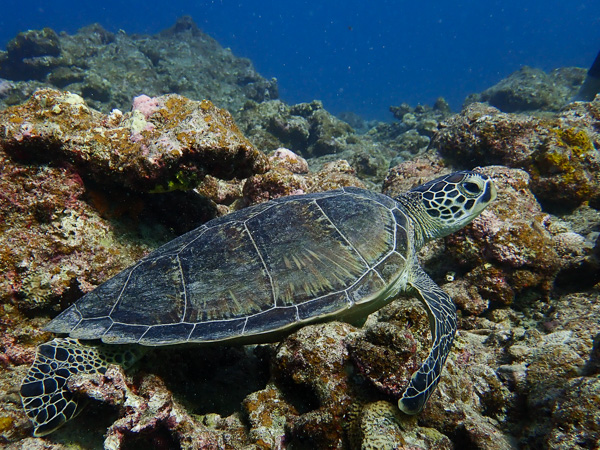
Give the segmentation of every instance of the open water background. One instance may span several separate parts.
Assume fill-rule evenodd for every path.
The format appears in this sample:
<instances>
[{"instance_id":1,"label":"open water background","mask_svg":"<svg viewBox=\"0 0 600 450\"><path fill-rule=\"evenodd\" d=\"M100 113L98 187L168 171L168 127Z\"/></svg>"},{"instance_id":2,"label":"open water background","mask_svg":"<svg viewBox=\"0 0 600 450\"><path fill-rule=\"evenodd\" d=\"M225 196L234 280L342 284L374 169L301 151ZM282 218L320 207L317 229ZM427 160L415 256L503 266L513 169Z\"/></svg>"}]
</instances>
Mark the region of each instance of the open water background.
<instances>
[{"instance_id":1,"label":"open water background","mask_svg":"<svg viewBox=\"0 0 600 450\"><path fill-rule=\"evenodd\" d=\"M115 1L89 2L60 0L27 2L12 0L2 0L0 7L0 49L20 31L47 27L72 33L82 26L97 22L112 32L122 29L129 33L155 33L172 25L177 17L187 14L192 16L201 29L238 55L250 58L263 77L278 77L281 98L291 104L320 98L330 112L353 111L367 118L392 119L387 107L403 103L433 103L438 96L444 96L457 111L468 93L480 92L524 65L550 70L557 67L572 66L589 67L600 47L600 1L594 0L416 1L366 0L326 1L273 0L155 1Z\"/></svg>"}]
</instances>

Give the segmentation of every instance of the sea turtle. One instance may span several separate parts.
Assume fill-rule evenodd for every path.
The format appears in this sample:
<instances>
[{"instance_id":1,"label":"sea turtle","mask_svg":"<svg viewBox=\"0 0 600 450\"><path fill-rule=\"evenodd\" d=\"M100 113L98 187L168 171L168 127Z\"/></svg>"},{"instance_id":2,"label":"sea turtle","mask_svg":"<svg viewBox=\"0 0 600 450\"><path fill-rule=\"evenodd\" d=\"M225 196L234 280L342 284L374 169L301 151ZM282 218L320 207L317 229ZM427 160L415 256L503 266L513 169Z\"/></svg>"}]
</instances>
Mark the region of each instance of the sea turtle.
<instances>
[{"instance_id":1,"label":"sea turtle","mask_svg":"<svg viewBox=\"0 0 600 450\"><path fill-rule=\"evenodd\" d=\"M84 296L49 323L44 330L69 336L42 344L20 390L25 411L34 424L34 435L41 436L54 431L77 413L77 398L68 390L67 379L77 373L104 373L109 363L131 364L139 355L142 347L182 344L243 344L273 341L307 323L329 319L356 320L380 308L404 292L417 295L426 306L431 326L433 344L427 359L413 375L397 405L404 413L413 414L420 412L438 383L442 368L451 348L456 328L456 309L450 297L429 278L418 264L416 253L426 242L453 232L468 224L497 196L491 178L477 172L463 171L440 177L393 198L363 189L350 187L319 193L290 196L259 204L210 221L162 246ZM79 340L99 340L103 343L80 343Z\"/></svg>"}]
</instances>

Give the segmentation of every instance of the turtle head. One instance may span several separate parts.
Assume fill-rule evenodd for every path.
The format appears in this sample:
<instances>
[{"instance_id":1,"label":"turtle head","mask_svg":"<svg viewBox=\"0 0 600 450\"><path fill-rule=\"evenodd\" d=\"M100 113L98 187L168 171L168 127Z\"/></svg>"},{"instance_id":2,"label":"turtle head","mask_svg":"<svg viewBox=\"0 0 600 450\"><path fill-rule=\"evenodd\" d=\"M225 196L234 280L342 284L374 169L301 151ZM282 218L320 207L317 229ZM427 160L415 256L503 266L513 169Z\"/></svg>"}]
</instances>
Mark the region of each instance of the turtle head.
<instances>
[{"instance_id":1,"label":"turtle head","mask_svg":"<svg viewBox=\"0 0 600 450\"><path fill-rule=\"evenodd\" d=\"M405 194L400 196L397 200L409 209L416 222L421 225L421 236L416 236L424 243L432 239L445 236L465 226L481 213L496 197L496 189L492 180L486 175L470 171L460 171L441 177L414 188Z\"/></svg>"}]
</instances>

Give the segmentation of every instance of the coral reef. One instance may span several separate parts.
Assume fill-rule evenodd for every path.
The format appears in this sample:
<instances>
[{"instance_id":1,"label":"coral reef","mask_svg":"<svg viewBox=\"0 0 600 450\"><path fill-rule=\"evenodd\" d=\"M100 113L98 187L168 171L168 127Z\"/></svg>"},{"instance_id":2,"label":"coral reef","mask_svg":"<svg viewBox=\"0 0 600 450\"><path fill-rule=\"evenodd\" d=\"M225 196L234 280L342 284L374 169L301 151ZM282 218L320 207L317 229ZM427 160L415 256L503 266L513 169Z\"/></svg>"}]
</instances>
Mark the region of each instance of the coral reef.
<instances>
[{"instance_id":1,"label":"coral reef","mask_svg":"<svg viewBox=\"0 0 600 450\"><path fill-rule=\"evenodd\" d=\"M411 130L416 130L420 135L430 137L437 131L438 124L451 114L450 108L444 98L439 98L432 107L428 105L418 105L413 108L405 102L399 106L391 106L390 110L395 118L399 120L402 126L400 129L404 132Z\"/></svg>"},{"instance_id":2,"label":"coral reef","mask_svg":"<svg viewBox=\"0 0 600 450\"><path fill-rule=\"evenodd\" d=\"M357 408L351 416L348 433L350 437L350 448L366 450L391 449L407 450L412 449L427 449L432 448L444 450L453 448L450 440L435 429L418 426L415 419L408 416L402 416L396 406L384 401L376 401Z\"/></svg>"},{"instance_id":3,"label":"coral reef","mask_svg":"<svg viewBox=\"0 0 600 450\"><path fill-rule=\"evenodd\" d=\"M383 184L382 192L390 197L394 197L426 181L443 175L451 172L451 169L444 167L444 163L436 153L431 152L427 152L417 157L399 164L389 169Z\"/></svg>"},{"instance_id":4,"label":"coral reef","mask_svg":"<svg viewBox=\"0 0 600 450\"><path fill-rule=\"evenodd\" d=\"M493 86L478 94L472 94L466 99L465 104L476 102L486 102L504 112L545 111L557 111L571 100L576 94L586 75L586 70L579 68L559 68L547 73L540 69L524 66Z\"/></svg>"},{"instance_id":5,"label":"coral reef","mask_svg":"<svg viewBox=\"0 0 600 450\"><path fill-rule=\"evenodd\" d=\"M419 105L413 108L405 104L399 107L392 107L392 112L402 122L390 123L370 123L374 127L362 134L358 134L345 122L329 114L320 102L316 101L289 106L279 100L267 101L261 103L247 102L242 110L235 116L241 130L260 150L271 151L280 147L285 147L307 158L312 171L318 171L325 165L339 158L348 161L361 179L370 183L373 188L384 179L390 166L412 158L425 151L433 134L437 129L439 122L450 115L450 110L443 99L439 99L433 107Z\"/></svg>"},{"instance_id":6,"label":"coral reef","mask_svg":"<svg viewBox=\"0 0 600 450\"><path fill-rule=\"evenodd\" d=\"M390 160L397 155L396 150L380 143L367 135L357 135L347 123L334 117L325 110L319 101L288 106L279 100L260 103L248 102L237 116L240 128L256 146L264 151L271 151L280 147L288 148L295 153L307 158L312 171L320 171L325 165L340 159L347 160L361 179L378 184L385 176Z\"/></svg>"},{"instance_id":7,"label":"coral reef","mask_svg":"<svg viewBox=\"0 0 600 450\"><path fill-rule=\"evenodd\" d=\"M449 106L443 98L439 98L433 106L425 105L419 105L412 107L405 103L398 106L391 106L390 111L399 122L378 124L369 131L368 135L377 142L381 142L395 150L397 154L391 162L390 167L405 160L411 160L424 152L429 145L431 137L437 132L439 123L448 118L451 114Z\"/></svg>"},{"instance_id":8,"label":"coral reef","mask_svg":"<svg viewBox=\"0 0 600 450\"><path fill-rule=\"evenodd\" d=\"M478 103L471 104L460 113L445 121L432 141L432 147L438 150L442 156L455 163L468 160L473 164L500 164L526 170L531 177L531 190L546 210L563 212L575 209L585 202L596 208L600 205L600 138L597 130L600 123L600 99L590 103L575 103L559 113L557 117L539 118L527 115L502 113L498 109Z\"/></svg>"},{"instance_id":9,"label":"coral reef","mask_svg":"<svg viewBox=\"0 0 600 450\"><path fill-rule=\"evenodd\" d=\"M297 153L307 157L321 156L327 154L339 154L344 150L353 131L349 125L327 112L320 101L316 101L289 106L277 100L260 103L247 102L238 117L238 123L243 132L260 148L267 150L272 150L278 147L286 147Z\"/></svg>"},{"instance_id":10,"label":"coral reef","mask_svg":"<svg viewBox=\"0 0 600 450\"><path fill-rule=\"evenodd\" d=\"M596 215L580 210L589 219L575 228L543 212L530 191L529 176L522 170L494 167L482 169L496 180L500 199L461 234L446 238L442 245L447 255L441 262L435 245L423 253L430 271L439 279L454 271L454 280L447 278L444 288L453 294L462 314L461 327L438 389L419 418L402 416L394 403L412 371L427 352L429 325L420 304L398 301L370 316L361 329L336 322L305 327L282 341L278 347L267 347L260 359L270 361L271 375L262 387L249 386L238 412L213 412L197 415L187 390L203 389L203 405L225 397L213 378L203 380L204 388L183 381L202 368L190 364L199 357L194 349L150 357L136 377L127 379L119 368L101 377L80 377L71 388L113 407L104 422L109 429L104 442L111 448L126 448L130 445L197 448L200 441L209 446L271 448L298 446L338 448L450 448L461 445L495 449L513 448L518 444L544 447L580 443L593 446L598 439L594 402L599 362L597 308L600 303L597 292L553 298L550 291L553 278L572 263L597 251L585 246L598 223ZM403 163L392 170L385 187L390 194L404 189L447 170L432 153L421 159ZM14 377L1 379L13 389L28 361L29 342L38 343L44 336L37 335L24 342L23 334L5 343L6 361ZM282 148L270 156L271 172L281 171L302 180L308 190L311 175L300 157ZM28 425L16 402L0 411L14 431L3 435L7 444L27 436ZM200 367L210 363L214 377L222 379L233 354L216 349L199 359ZM211 183L224 198L238 198L239 192L227 194L232 186L241 186L240 182L224 182L213 177ZM20 441L22 445L38 445L71 440L68 429L57 433L57 438ZM265 195L278 196L276 188L265 183ZM345 173L352 168L341 162L331 168ZM254 369L235 370L260 380ZM541 412L530 418L523 407ZM241 353L235 359L243 361L248 357Z\"/></svg>"},{"instance_id":11,"label":"coral reef","mask_svg":"<svg viewBox=\"0 0 600 450\"><path fill-rule=\"evenodd\" d=\"M163 382L158 377L151 375L145 376L138 385L135 394L128 386L121 368L113 366L103 376L79 377L71 381L71 390L111 405L120 407L123 411L122 417L111 425L105 436L104 447L108 449L120 449L130 445L149 445L167 448L177 444L181 449L223 448L227 445L234 448L244 444L236 440L234 430L226 438L220 433L210 428L189 414L167 389ZM236 427L243 429L242 423L227 423L230 428Z\"/></svg>"},{"instance_id":12,"label":"coral reef","mask_svg":"<svg viewBox=\"0 0 600 450\"><path fill-rule=\"evenodd\" d=\"M0 76L9 78L13 80L21 80L36 79L41 80L57 65L57 61L56 57L61 53L61 49L59 37L52 29L46 28L40 30L31 30L19 33L15 38L8 43L6 53L5 59L13 64L0 63Z\"/></svg>"},{"instance_id":13,"label":"coral reef","mask_svg":"<svg viewBox=\"0 0 600 450\"><path fill-rule=\"evenodd\" d=\"M0 301L4 304L13 304L21 310L42 309L51 306L60 310L66 301L74 299L136 260L148 251L149 246L123 236L114 225L103 220L95 209L84 201L84 187L80 176L73 169L41 166L25 166L16 164L0 151L0 228L0 270L3 275L0 280Z\"/></svg>"},{"instance_id":14,"label":"coral reef","mask_svg":"<svg viewBox=\"0 0 600 450\"><path fill-rule=\"evenodd\" d=\"M146 96L137 98L132 112L124 114L115 109L110 115L104 115L88 107L80 96L53 90L39 90L25 104L8 108L0 113L0 122L4 124L0 132L0 145L6 153L22 161L52 161L72 164L78 171L105 185L112 183L139 191L168 191L176 189L189 190L207 174L226 179L235 177L244 178L256 173L264 172L268 167L268 161L239 131L228 112L217 108L209 101L196 102L177 95L168 95L151 99Z\"/></svg>"},{"instance_id":15,"label":"coral reef","mask_svg":"<svg viewBox=\"0 0 600 450\"><path fill-rule=\"evenodd\" d=\"M324 165L320 171L308 173L304 175L298 174L286 168L287 163L280 163L271 170L263 174L252 176L245 181L243 188L244 203L249 204L258 203L286 195L292 195L336 189L347 186L365 187L364 183L356 176L356 171L344 160L338 160Z\"/></svg>"},{"instance_id":16,"label":"coral reef","mask_svg":"<svg viewBox=\"0 0 600 450\"><path fill-rule=\"evenodd\" d=\"M170 28L152 36L142 35L128 35L122 30L115 34L107 31L97 24L84 27L75 34L57 33L47 28L20 33L8 43L6 52L0 51L0 77L13 81L10 92L0 98L0 107L22 103L39 87L66 89L83 97L89 105L106 113L116 108L126 111L134 97L144 93L151 96L175 93L197 100L208 99L220 107L236 111L249 99L260 101L279 97L276 79L266 80L257 73L248 59L235 57L229 49L223 49L215 40L203 33L189 17L183 16Z\"/></svg>"},{"instance_id":17,"label":"coral reef","mask_svg":"<svg viewBox=\"0 0 600 450\"><path fill-rule=\"evenodd\" d=\"M277 100L277 82L259 77L248 60L236 58L185 18L155 37L110 33L95 24L71 35L46 29L21 32L0 55L0 106L13 105L0 112L0 373L0 445L7 448L258 448L597 448L600 444L600 322L600 100L565 105L584 76L584 70L558 69L548 74L526 67L481 94L470 97L463 112L453 116L443 99L432 106L391 106L396 123L369 123L349 113L334 118L319 101L289 105ZM28 438L32 429L22 409L17 390L38 345L50 336L40 330L52 315L164 241L218 215L281 196L321 191L346 186L365 186L393 196L438 175L475 166L495 179L499 199L468 227L423 249L420 256L428 273L452 296L459 309L459 330L438 387L424 411L416 417L402 415L395 404L413 370L420 364L430 345L428 317L415 299L396 301L368 317L362 326L335 322L306 326L277 344L240 348L171 349L152 352L127 374L115 366L102 376L80 376L69 388L93 400L73 424L43 439ZM536 115L514 114L518 111L558 111Z\"/></svg>"},{"instance_id":18,"label":"coral reef","mask_svg":"<svg viewBox=\"0 0 600 450\"><path fill-rule=\"evenodd\" d=\"M553 236L548 229L549 217L541 212L541 208L529 190L529 178L524 171L490 167L482 171L493 177L500 193L499 198L468 230L454 234L446 239L447 248L460 265L458 270L465 275L464 279L468 285L476 287L478 294L475 298L481 298L494 304L511 304L517 295L527 291L529 295L548 296L561 263L554 246ZM459 304L469 305L469 296L458 295L455 301Z\"/></svg>"},{"instance_id":19,"label":"coral reef","mask_svg":"<svg viewBox=\"0 0 600 450\"><path fill-rule=\"evenodd\" d=\"M295 389L299 403L297 408L306 411L292 421L289 427L291 438L311 448L340 447L344 441L344 416L352 403L352 398L356 393L356 387L348 373L349 356L344 340L354 329L346 323L331 322L326 324L306 327L301 329L283 341L273 358L272 374L276 383L284 389Z\"/></svg>"}]
</instances>

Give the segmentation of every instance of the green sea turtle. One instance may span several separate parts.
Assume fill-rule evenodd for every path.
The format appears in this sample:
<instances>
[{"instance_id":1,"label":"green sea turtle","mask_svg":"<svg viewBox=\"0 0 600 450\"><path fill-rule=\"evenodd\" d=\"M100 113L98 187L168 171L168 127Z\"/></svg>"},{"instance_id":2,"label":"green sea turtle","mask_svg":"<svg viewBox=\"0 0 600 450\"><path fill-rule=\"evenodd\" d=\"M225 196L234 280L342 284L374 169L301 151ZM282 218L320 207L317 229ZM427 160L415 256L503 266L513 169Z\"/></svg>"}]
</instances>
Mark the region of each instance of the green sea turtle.
<instances>
[{"instance_id":1,"label":"green sea turtle","mask_svg":"<svg viewBox=\"0 0 600 450\"><path fill-rule=\"evenodd\" d=\"M247 208L213 220L167 243L84 296L45 326L46 331L70 335L41 345L20 390L25 411L34 424L34 435L41 436L53 431L77 414L77 398L68 389L68 377L82 373L104 373L109 363L132 364L142 347L188 344L242 344L275 341L294 329L311 322L333 319L350 321L365 317L405 292L418 295L426 307L431 325L433 345L427 359L413 375L397 406L404 412L412 415L421 411L436 386L453 341L456 328L456 309L450 297L429 278L418 264L416 253L428 241L456 231L474 219L497 196L494 184L486 175L465 171L444 176L415 188L395 198L352 187L320 193L285 197ZM81 343L77 340L99 340L103 343Z\"/></svg>"}]
</instances>

